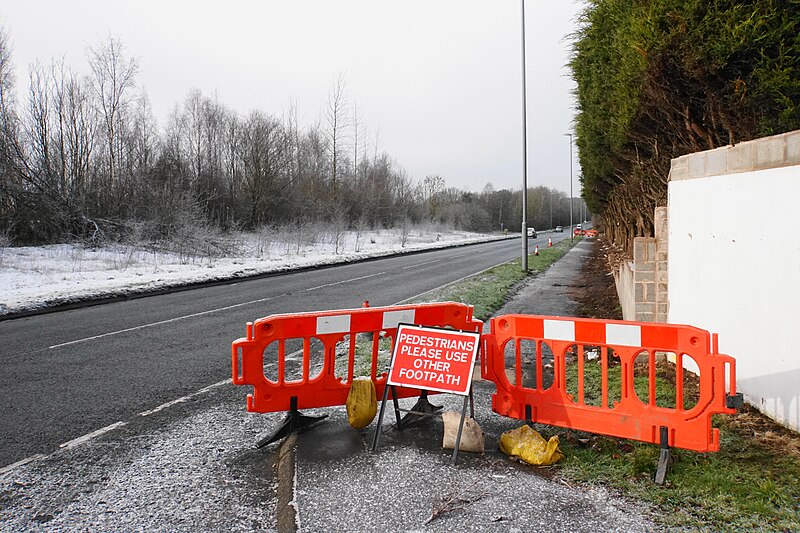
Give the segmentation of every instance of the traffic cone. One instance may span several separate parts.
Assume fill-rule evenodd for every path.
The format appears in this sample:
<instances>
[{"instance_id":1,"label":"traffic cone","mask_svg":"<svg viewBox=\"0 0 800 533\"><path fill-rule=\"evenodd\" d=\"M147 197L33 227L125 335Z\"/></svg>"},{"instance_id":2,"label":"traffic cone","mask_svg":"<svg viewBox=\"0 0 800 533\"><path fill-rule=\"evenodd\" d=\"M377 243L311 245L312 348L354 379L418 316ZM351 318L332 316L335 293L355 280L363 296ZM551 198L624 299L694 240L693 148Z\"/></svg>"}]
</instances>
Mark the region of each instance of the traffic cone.
<instances>
[{"instance_id":1,"label":"traffic cone","mask_svg":"<svg viewBox=\"0 0 800 533\"><path fill-rule=\"evenodd\" d=\"M548 241L548 246L551 247L553 246L552 240L549 236Z\"/></svg>"},{"instance_id":2,"label":"traffic cone","mask_svg":"<svg viewBox=\"0 0 800 533\"><path fill-rule=\"evenodd\" d=\"M535 245L534 255L537 256L539 255L538 245Z\"/></svg>"}]
</instances>

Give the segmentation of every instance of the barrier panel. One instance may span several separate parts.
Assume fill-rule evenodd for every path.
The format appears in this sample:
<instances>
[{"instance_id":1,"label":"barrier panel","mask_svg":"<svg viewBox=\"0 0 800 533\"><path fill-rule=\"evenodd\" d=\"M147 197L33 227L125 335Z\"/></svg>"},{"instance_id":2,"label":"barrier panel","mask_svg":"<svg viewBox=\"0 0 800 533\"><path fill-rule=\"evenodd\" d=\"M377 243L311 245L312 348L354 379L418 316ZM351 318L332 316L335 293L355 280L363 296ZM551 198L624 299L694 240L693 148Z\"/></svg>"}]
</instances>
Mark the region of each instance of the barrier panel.
<instances>
[{"instance_id":1,"label":"barrier panel","mask_svg":"<svg viewBox=\"0 0 800 533\"><path fill-rule=\"evenodd\" d=\"M357 374L356 364L364 363L380 397L387 379L379 367L384 364L387 370L393 344L399 322L480 332L483 322L473 318L473 307L458 303L446 302L305 313L273 315L247 324L247 336L232 342L232 375L234 385L251 385L254 391L247 396L247 411L262 413L288 411L297 417L297 409L344 405L353 379ZM397 388L399 397L408 397L420 394L418 389Z\"/></svg>"},{"instance_id":2,"label":"barrier panel","mask_svg":"<svg viewBox=\"0 0 800 533\"><path fill-rule=\"evenodd\" d=\"M492 398L492 408L496 413L513 418L658 444L703 452L719 450L719 430L712 427L712 414L720 413L733 414L742 399L735 391L735 359L718 353L716 335L690 326L521 315L506 315L491 319L491 333L482 337L481 377L495 382L496 392ZM699 374L699 391L690 386L684 366L692 368ZM726 376L730 385L730 394L726 393Z\"/></svg>"}]
</instances>

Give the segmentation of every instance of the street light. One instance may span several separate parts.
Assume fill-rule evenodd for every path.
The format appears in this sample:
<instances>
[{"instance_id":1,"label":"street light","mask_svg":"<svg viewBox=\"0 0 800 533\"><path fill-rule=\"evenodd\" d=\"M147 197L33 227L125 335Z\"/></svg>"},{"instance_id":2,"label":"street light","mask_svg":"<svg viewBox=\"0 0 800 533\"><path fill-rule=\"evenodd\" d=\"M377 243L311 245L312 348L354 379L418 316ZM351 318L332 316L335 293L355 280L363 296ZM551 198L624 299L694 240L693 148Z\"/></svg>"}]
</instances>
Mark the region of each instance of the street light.
<instances>
[{"instance_id":1,"label":"street light","mask_svg":"<svg viewBox=\"0 0 800 533\"><path fill-rule=\"evenodd\" d=\"M521 222L522 240L522 268L526 273L528 269L528 248L527 225L527 141L526 120L527 116L526 109L526 67L525 24L525 13L524 0L520 0L521 6L521 38L522 60L522 105L523 125L522 132L523 166L522 199L522 218Z\"/></svg>"},{"instance_id":2,"label":"street light","mask_svg":"<svg viewBox=\"0 0 800 533\"><path fill-rule=\"evenodd\" d=\"M564 135L569 137L570 144L569 145L569 151L570 173L570 197L569 201L570 211L570 232L571 240L575 241L574 240L573 217L573 193L572 160L572 147L573 133L565 133Z\"/></svg>"}]
</instances>

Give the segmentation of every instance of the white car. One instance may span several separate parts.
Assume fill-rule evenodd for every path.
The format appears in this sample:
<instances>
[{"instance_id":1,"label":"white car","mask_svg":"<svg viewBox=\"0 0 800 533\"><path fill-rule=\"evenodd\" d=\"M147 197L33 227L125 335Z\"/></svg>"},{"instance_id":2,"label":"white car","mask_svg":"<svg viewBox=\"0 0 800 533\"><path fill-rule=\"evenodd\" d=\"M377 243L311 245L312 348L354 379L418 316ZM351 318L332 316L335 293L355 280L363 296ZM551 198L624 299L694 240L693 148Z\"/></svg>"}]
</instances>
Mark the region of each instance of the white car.
<instances>
[{"instance_id":1,"label":"white car","mask_svg":"<svg viewBox=\"0 0 800 533\"><path fill-rule=\"evenodd\" d=\"M527 236L530 238L535 238L537 237L537 233L535 229L531 227L530 227L528 228L527 229Z\"/></svg>"}]
</instances>

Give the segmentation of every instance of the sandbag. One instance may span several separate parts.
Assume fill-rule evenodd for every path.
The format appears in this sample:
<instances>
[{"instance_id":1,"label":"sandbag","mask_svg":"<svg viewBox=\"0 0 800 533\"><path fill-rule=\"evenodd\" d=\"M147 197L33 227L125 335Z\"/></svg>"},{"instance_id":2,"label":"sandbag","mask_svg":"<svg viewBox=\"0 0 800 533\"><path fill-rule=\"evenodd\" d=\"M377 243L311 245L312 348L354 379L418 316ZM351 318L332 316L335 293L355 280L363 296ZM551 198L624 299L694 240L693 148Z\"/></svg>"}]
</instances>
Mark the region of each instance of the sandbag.
<instances>
[{"instance_id":1,"label":"sandbag","mask_svg":"<svg viewBox=\"0 0 800 533\"><path fill-rule=\"evenodd\" d=\"M513 458L517 458L529 464L542 466L553 464L565 457L558 447L559 443L559 436L553 436L547 441L536 431L527 424L519 428L507 431L500 436L500 448L502 452Z\"/></svg>"},{"instance_id":2,"label":"sandbag","mask_svg":"<svg viewBox=\"0 0 800 533\"><path fill-rule=\"evenodd\" d=\"M348 422L354 428L361 429L369 425L376 415L378 405L376 391L374 383L370 377L356 377L353 381L346 400L346 408L348 416Z\"/></svg>"},{"instance_id":3,"label":"sandbag","mask_svg":"<svg viewBox=\"0 0 800 533\"><path fill-rule=\"evenodd\" d=\"M485 450L485 444L483 431L477 422L470 417L465 417L465 420L459 445L459 450L468 452L483 453ZM442 418L444 426L443 439L442 448L454 449L459 425L461 417L461 413L452 411L447 411L442 414Z\"/></svg>"}]
</instances>

